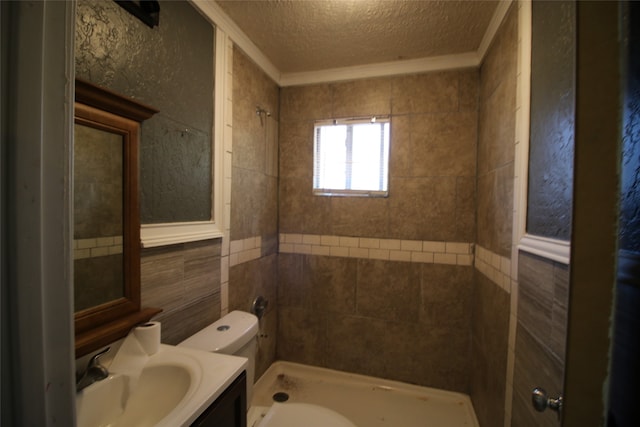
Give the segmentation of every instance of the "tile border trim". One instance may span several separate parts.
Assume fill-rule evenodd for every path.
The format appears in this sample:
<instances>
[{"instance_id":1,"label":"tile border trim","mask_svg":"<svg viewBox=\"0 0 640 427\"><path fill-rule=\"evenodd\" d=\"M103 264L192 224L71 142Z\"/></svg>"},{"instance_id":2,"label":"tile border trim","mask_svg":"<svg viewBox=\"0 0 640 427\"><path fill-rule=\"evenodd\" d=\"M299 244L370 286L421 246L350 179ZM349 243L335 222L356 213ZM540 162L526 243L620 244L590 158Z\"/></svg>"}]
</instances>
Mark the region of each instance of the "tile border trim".
<instances>
[{"instance_id":1,"label":"tile border trim","mask_svg":"<svg viewBox=\"0 0 640 427\"><path fill-rule=\"evenodd\" d=\"M473 266L474 254L474 244L465 242L429 241L375 238L332 235L324 235L289 233L279 233L279 253L300 254L394 261L469 266Z\"/></svg>"},{"instance_id":2,"label":"tile border trim","mask_svg":"<svg viewBox=\"0 0 640 427\"><path fill-rule=\"evenodd\" d=\"M248 262L260 258L262 253L262 238L259 236L238 240L230 241L229 267L230 267Z\"/></svg>"},{"instance_id":3,"label":"tile border trim","mask_svg":"<svg viewBox=\"0 0 640 427\"><path fill-rule=\"evenodd\" d=\"M475 261L474 265L476 269L490 280L508 293L511 293L511 282L512 278L511 271L512 270L511 259L499 255L479 245L476 245Z\"/></svg>"}]
</instances>

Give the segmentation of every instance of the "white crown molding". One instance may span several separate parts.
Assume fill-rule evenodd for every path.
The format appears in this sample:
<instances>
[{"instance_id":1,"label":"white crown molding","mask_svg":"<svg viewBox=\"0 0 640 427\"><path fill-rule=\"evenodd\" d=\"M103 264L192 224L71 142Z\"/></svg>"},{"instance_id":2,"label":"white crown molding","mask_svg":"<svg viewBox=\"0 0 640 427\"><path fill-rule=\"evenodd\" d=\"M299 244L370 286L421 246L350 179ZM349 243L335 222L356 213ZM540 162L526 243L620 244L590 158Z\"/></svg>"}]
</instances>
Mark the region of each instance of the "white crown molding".
<instances>
[{"instance_id":1,"label":"white crown molding","mask_svg":"<svg viewBox=\"0 0 640 427\"><path fill-rule=\"evenodd\" d=\"M486 54L490 45L494 38L513 0L507 0L505 1L500 1L493 15L477 51L479 57L481 62Z\"/></svg>"},{"instance_id":2,"label":"white crown molding","mask_svg":"<svg viewBox=\"0 0 640 427\"><path fill-rule=\"evenodd\" d=\"M475 67L480 64L480 59L475 51L467 53L415 59L411 60L397 61L331 69L310 72L290 73L282 73L280 81L280 87L323 83L386 76L417 73L441 70Z\"/></svg>"},{"instance_id":3,"label":"white crown molding","mask_svg":"<svg viewBox=\"0 0 640 427\"><path fill-rule=\"evenodd\" d=\"M141 227L141 243L143 248L147 248L174 244L188 242L219 238L223 236L223 234L219 227L215 222L207 221L199 222L168 223L158 224L143 224Z\"/></svg>"},{"instance_id":4,"label":"white crown molding","mask_svg":"<svg viewBox=\"0 0 640 427\"><path fill-rule=\"evenodd\" d=\"M569 241L565 241L526 234L520 241L518 248L519 250L567 265L570 263L570 255L571 247Z\"/></svg>"},{"instance_id":5,"label":"white crown molding","mask_svg":"<svg viewBox=\"0 0 640 427\"><path fill-rule=\"evenodd\" d=\"M332 82L377 77L473 67L479 66L484 57L490 44L493 39L513 0L500 1L496 8L490 22L477 51L459 54L371 64L307 72L291 73L282 73L263 53L223 10L216 2L204 0L190 0L198 10L214 24L226 33L240 49L252 59L263 71L281 87Z\"/></svg>"},{"instance_id":6,"label":"white crown molding","mask_svg":"<svg viewBox=\"0 0 640 427\"><path fill-rule=\"evenodd\" d=\"M238 47L244 52L272 79L279 84L281 77L281 73L276 67L223 10L215 1L197 0L190 0L195 7L216 26L229 36Z\"/></svg>"}]
</instances>

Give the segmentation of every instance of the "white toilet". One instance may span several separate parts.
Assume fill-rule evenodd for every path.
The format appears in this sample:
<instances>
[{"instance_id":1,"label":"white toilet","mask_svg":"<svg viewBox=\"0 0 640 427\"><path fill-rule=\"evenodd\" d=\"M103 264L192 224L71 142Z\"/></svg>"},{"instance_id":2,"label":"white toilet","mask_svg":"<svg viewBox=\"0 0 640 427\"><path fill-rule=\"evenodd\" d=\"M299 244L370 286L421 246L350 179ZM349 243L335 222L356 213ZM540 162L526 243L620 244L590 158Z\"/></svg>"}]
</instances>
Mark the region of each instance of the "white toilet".
<instances>
[{"instance_id":1,"label":"white toilet","mask_svg":"<svg viewBox=\"0 0 640 427\"><path fill-rule=\"evenodd\" d=\"M248 359L248 365L246 374L247 388L247 406L249 407L251 401L255 371L256 337L258 330L258 318L252 314L240 311L233 311L215 322L183 341L177 345L201 350L244 357ZM357 427L346 418L336 412L320 406L311 404L286 402L288 403L274 403L268 410L262 419L254 427Z\"/></svg>"}]
</instances>

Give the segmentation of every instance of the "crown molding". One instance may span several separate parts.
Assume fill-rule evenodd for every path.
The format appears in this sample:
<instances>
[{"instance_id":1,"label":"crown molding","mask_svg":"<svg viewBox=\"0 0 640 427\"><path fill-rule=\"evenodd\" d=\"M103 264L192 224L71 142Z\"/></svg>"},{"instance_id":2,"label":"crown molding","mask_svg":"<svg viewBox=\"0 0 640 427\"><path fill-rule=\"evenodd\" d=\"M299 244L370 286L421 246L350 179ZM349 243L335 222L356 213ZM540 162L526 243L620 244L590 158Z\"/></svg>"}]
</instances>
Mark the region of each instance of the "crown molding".
<instances>
[{"instance_id":1,"label":"crown molding","mask_svg":"<svg viewBox=\"0 0 640 427\"><path fill-rule=\"evenodd\" d=\"M459 54L430 57L401 61L396 61L322 70L318 71L291 73L282 73L262 52L222 9L215 1L199 0L190 0L199 11L215 25L227 34L240 49L246 54L275 82L281 87L332 82L377 77L473 67L480 65L493 39L513 0L508 0L499 2L477 51L468 52Z\"/></svg>"},{"instance_id":2,"label":"crown molding","mask_svg":"<svg viewBox=\"0 0 640 427\"><path fill-rule=\"evenodd\" d=\"M275 82L279 84L281 77L281 73L277 68L250 39L223 10L215 1L199 0L190 0L193 5L208 19L217 27L229 36L238 47L246 54Z\"/></svg>"},{"instance_id":3,"label":"crown molding","mask_svg":"<svg viewBox=\"0 0 640 427\"><path fill-rule=\"evenodd\" d=\"M281 87L341 81L375 77L381 77L394 75L409 74L441 70L474 67L480 65L480 59L475 51L467 53L424 58L409 60L370 64L308 72L292 73L282 73L280 81Z\"/></svg>"},{"instance_id":4,"label":"crown molding","mask_svg":"<svg viewBox=\"0 0 640 427\"><path fill-rule=\"evenodd\" d=\"M493 15L481 42L478 48L477 53L480 59L480 63L484 58L490 45L493 40L513 1L514 0L507 0L505 1L500 1Z\"/></svg>"}]
</instances>

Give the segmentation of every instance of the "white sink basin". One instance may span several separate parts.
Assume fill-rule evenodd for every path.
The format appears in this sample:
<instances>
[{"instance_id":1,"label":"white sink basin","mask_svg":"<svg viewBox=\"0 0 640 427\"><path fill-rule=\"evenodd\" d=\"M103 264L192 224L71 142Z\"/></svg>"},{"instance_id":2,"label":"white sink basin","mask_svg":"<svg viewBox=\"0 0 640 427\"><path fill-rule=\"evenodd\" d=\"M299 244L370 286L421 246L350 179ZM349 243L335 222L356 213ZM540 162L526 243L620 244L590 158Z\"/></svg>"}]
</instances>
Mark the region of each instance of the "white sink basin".
<instances>
[{"instance_id":1,"label":"white sink basin","mask_svg":"<svg viewBox=\"0 0 640 427\"><path fill-rule=\"evenodd\" d=\"M194 383L198 381L197 377L192 377L191 373L183 367L174 365L161 365L148 367L143 370L136 387L127 404L126 409L120 421L122 426L154 426L182 402L194 388Z\"/></svg>"},{"instance_id":2,"label":"white sink basin","mask_svg":"<svg viewBox=\"0 0 640 427\"><path fill-rule=\"evenodd\" d=\"M113 372L107 379L94 383L76 395L77 427L109 427L188 426L203 412L246 367L246 359L232 356L227 356L178 347L162 345L160 351L148 359L137 379Z\"/></svg>"}]
</instances>

